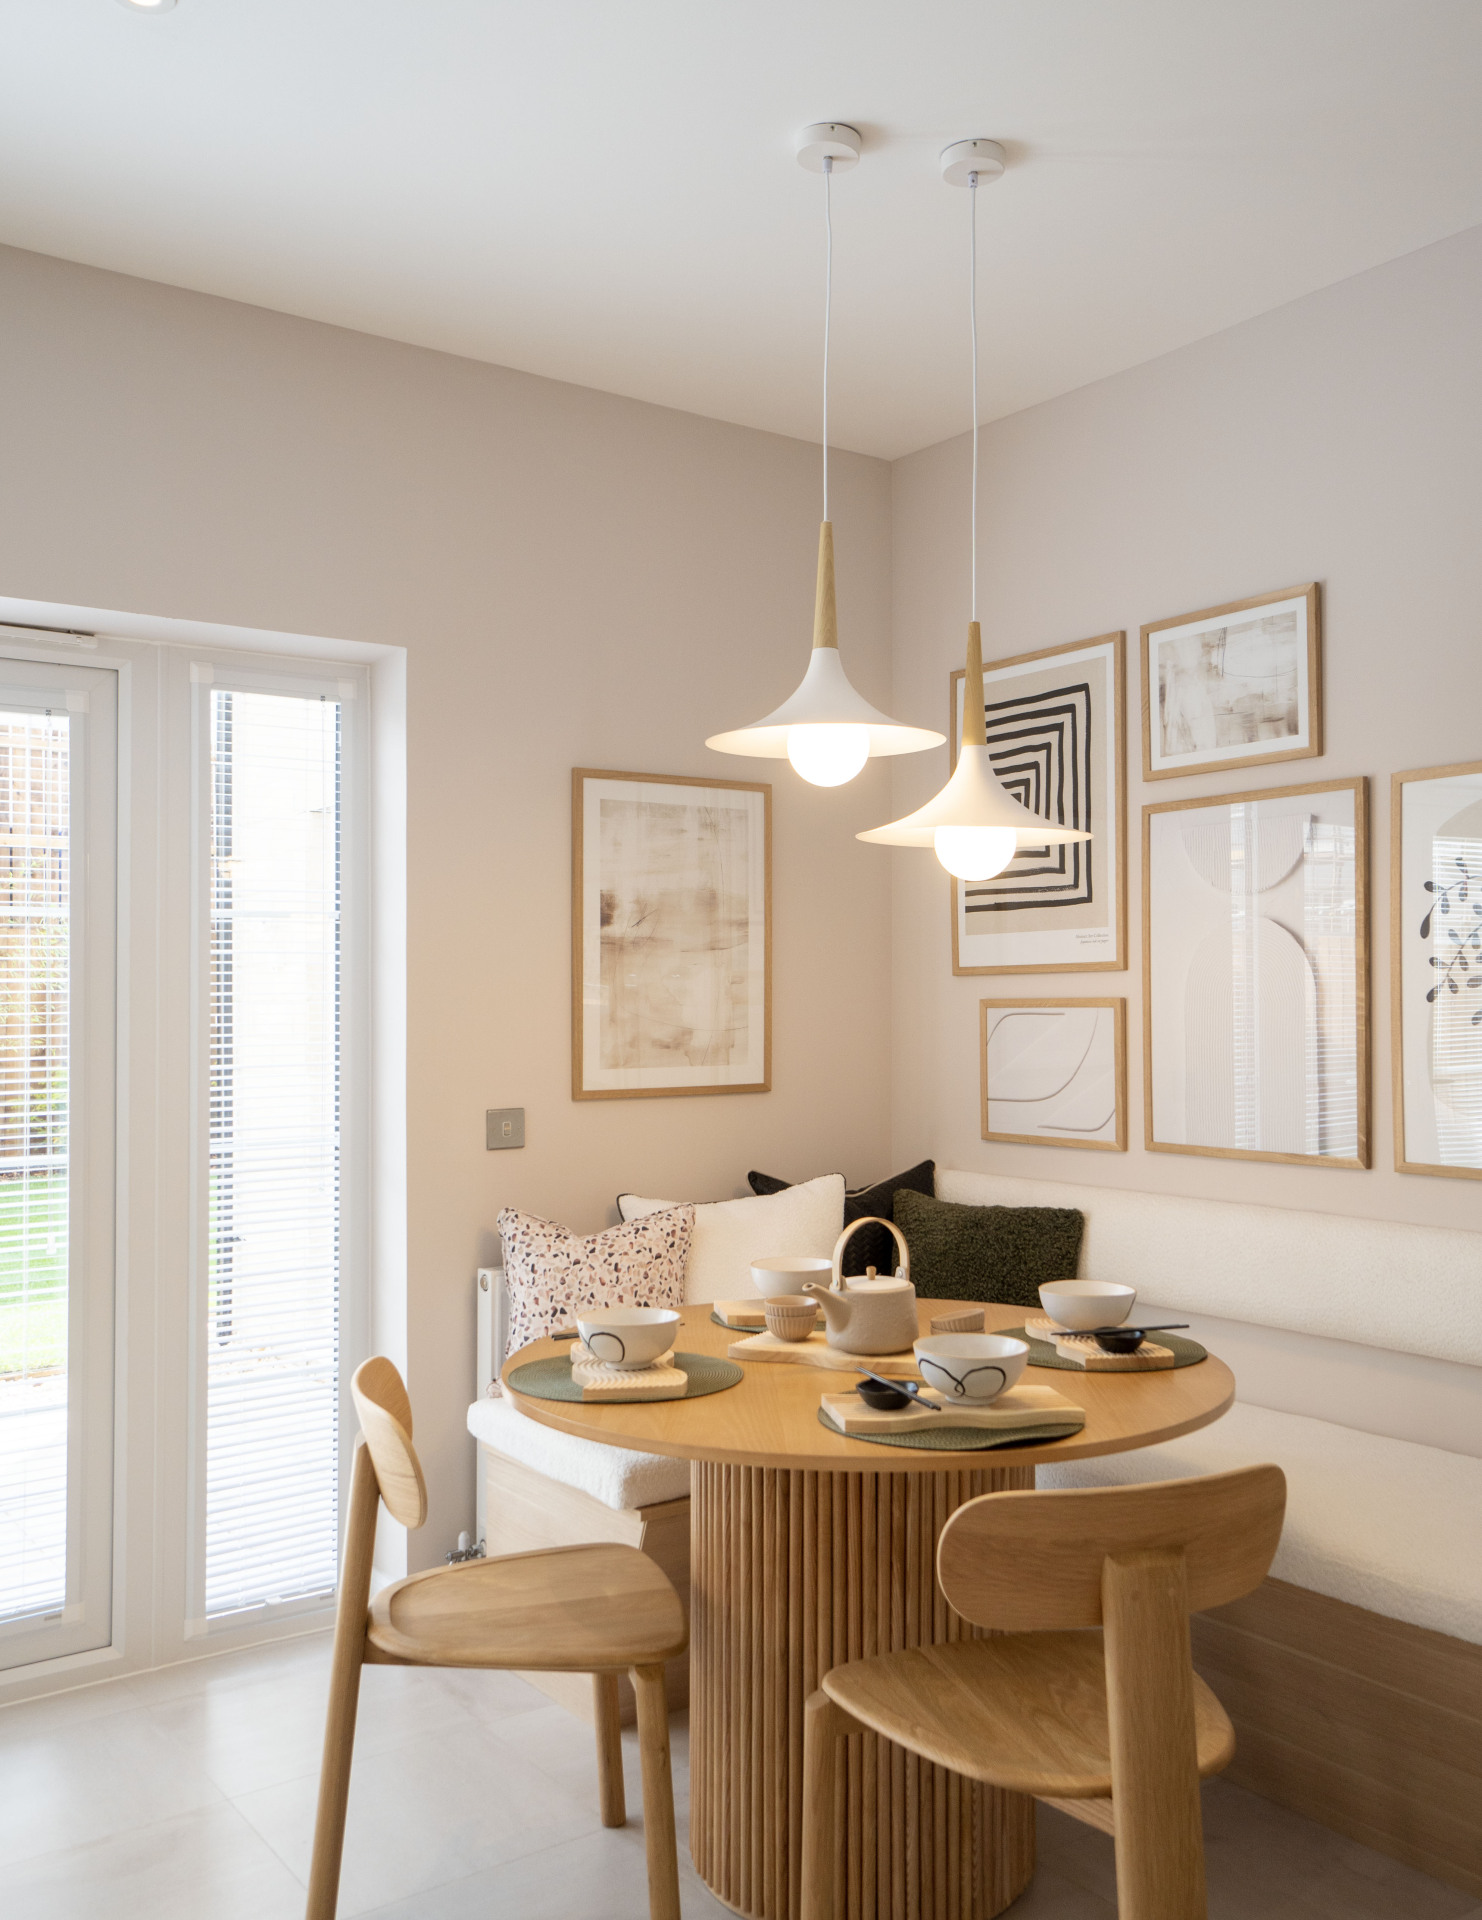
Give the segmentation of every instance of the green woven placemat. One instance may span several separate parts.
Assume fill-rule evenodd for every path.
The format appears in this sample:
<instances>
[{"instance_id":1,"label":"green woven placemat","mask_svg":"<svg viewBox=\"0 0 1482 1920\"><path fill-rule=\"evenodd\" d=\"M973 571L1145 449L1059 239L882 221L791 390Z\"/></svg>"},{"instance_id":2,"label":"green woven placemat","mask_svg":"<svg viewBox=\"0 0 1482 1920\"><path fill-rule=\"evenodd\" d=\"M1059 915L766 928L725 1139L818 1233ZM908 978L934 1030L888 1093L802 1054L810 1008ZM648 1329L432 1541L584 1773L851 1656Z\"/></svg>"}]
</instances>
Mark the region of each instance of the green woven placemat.
<instances>
[{"instance_id":1,"label":"green woven placemat","mask_svg":"<svg viewBox=\"0 0 1482 1920\"><path fill-rule=\"evenodd\" d=\"M582 1389L572 1380L570 1359L565 1356L555 1356L521 1364L508 1375L507 1384L517 1393L553 1401L582 1402ZM745 1378L742 1367L722 1357L691 1353L675 1352L673 1363L686 1374L688 1382L685 1398L700 1397L733 1387ZM660 1402L625 1402L615 1400L610 1404L665 1404Z\"/></svg>"},{"instance_id":2,"label":"green woven placemat","mask_svg":"<svg viewBox=\"0 0 1482 1920\"><path fill-rule=\"evenodd\" d=\"M1065 1437L1081 1431L1085 1421L1074 1420L1017 1428L999 1429L935 1427L892 1434L868 1433L842 1434L820 1406L818 1413L819 1422L835 1437L915 1450L972 1451L1033 1444Z\"/></svg>"},{"instance_id":3,"label":"green woven placemat","mask_svg":"<svg viewBox=\"0 0 1482 1920\"><path fill-rule=\"evenodd\" d=\"M1065 1370L1084 1374L1086 1370L1059 1356L1053 1345L1029 1334L1023 1326L994 1330L1007 1337L1025 1340L1029 1348L1028 1365L1048 1369ZM1153 1337L1156 1343L1172 1352L1174 1369L1198 1363L1208 1358L1208 1350L1195 1341L1183 1339L1176 1335L1160 1333Z\"/></svg>"}]
</instances>

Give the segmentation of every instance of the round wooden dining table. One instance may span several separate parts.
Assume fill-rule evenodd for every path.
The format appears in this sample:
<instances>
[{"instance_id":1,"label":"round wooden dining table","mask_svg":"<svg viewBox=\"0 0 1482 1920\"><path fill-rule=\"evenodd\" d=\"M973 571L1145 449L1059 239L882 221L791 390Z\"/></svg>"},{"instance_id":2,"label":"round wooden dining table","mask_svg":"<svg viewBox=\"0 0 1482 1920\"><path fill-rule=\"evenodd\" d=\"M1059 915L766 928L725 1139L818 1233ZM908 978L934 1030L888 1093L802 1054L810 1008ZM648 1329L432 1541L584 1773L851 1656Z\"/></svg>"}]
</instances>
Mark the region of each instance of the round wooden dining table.
<instances>
[{"instance_id":1,"label":"round wooden dining table","mask_svg":"<svg viewBox=\"0 0 1482 1920\"><path fill-rule=\"evenodd\" d=\"M691 1460L691 1851L697 1870L721 1902L754 1920L797 1920L800 1901L803 1706L825 1672L843 1662L974 1633L948 1607L935 1580L935 1546L954 1509L985 1493L1033 1487L1035 1466L1149 1446L1212 1423L1233 1401L1234 1377L1217 1357L1177 1370L1135 1373L1026 1372L1025 1383L1051 1384L1085 1412L1084 1428L1069 1438L984 1452L919 1451L844 1438L819 1424L820 1394L849 1389L856 1377L799 1364L749 1363L739 1386L693 1400L606 1406L535 1399L507 1386L512 1368L568 1349L542 1340L509 1358L504 1386L521 1413L543 1424L593 1441ZM1033 1802L950 1774L869 1733L850 1738L838 1789L845 1867L840 1876L848 1920L989 1920L1019 1897L1034 1874ZM677 1350L723 1355L743 1336L712 1322L709 1306L686 1307ZM987 1306L988 1330L1023 1324L1024 1308ZM920 1300L921 1333L932 1317L962 1303Z\"/></svg>"}]
</instances>

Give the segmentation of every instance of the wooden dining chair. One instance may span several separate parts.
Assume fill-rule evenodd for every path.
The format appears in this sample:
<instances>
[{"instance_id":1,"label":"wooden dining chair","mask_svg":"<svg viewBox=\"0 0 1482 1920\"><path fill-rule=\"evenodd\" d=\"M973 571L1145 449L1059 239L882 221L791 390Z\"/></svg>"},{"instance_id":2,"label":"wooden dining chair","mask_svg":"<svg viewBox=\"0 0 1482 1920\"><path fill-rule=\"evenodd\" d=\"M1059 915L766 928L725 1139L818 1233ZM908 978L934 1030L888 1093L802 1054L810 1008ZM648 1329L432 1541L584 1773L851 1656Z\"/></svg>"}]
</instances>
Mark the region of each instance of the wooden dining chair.
<instances>
[{"instance_id":1,"label":"wooden dining chair","mask_svg":"<svg viewBox=\"0 0 1482 1920\"><path fill-rule=\"evenodd\" d=\"M670 1581L651 1559L636 1548L613 1544L566 1547L466 1562L413 1575L368 1598L379 1501L404 1527L419 1528L427 1517L427 1493L412 1435L412 1413L401 1376L389 1359L373 1358L358 1368L351 1386L362 1430L355 1449L306 1919L335 1920L361 1666L371 1663L593 1673L597 1714L597 1763L602 1824L621 1827L626 1817L619 1725L618 1677L627 1670L636 1692L651 1920L679 1920L680 1910L664 1662L687 1649L684 1609Z\"/></svg>"},{"instance_id":2,"label":"wooden dining chair","mask_svg":"<svg viewBox=\"0 0 1482 1920\"><path fill-rule=\"evenodd\" d=\"M834 1820L838 1740L867 1729L950 1771L1046 1802L1114 1836L1120 1920L1206 1920L1206 1898L1199 1781L1223 1769L1234 1755L1234 1730L1215 1696L1192 1669L1188 1615L1242 1597L1264 1578L1281 1537L1286 1481L1277 1466L1264 1465L1207 1477L1104 1489L1004 1492L969 1501L950 1517L940 1538L936 1570L945 1598L964 1619L999 1635L898 1651L832 1668L805 1707L802 1920L834 1920L838 1838Z\"/></svg>"}]
</instances>

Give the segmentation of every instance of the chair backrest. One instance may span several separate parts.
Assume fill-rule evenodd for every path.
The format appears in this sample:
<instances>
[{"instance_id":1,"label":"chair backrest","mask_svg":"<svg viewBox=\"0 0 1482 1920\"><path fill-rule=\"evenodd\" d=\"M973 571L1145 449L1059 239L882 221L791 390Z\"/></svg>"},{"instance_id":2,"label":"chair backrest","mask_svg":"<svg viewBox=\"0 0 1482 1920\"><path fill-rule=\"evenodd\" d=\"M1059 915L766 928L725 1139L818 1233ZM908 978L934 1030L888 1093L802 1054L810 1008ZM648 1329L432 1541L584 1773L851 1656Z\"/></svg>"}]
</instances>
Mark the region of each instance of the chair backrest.
<instances>
[{"instance_id":1,"label":"chair backrest","mask_svg":"<svg viewBox=\"0 0 1482 1920\"><path fill-rule=\"evenodd\" d=\"M1266 1574L1280 1539L1287 1490L1283 1473L1271 1464L1214 1475L1113 1488L1007 1492L983 1496L957 1509L944 1528L938 1547L938 1577L947 1600L962 1617L979 1626L1011 1631L1069 1629L1103 1623L1103 1568L1136 1555L1181 1552L1186 1570L1189 1610L1198 1611L1234 1600L1252 1590Z\"/></svg>"},{"instance_id":2,"label":"chair backrest","mask_svg":"<svg viewBox=\"0 0 1482 1920\"><path fill-rule=\"evenodd\" d=\"M408 1394L396 1366L388 1359L377 1356L361 1364L352 1379L352 1391L362 1431L374 1468L382 1501L395 1519L410 1529L419 1529L426 1519L428 1507L424 1477L412 1437L412 1417Z\"/></svg>"}]
</instances>

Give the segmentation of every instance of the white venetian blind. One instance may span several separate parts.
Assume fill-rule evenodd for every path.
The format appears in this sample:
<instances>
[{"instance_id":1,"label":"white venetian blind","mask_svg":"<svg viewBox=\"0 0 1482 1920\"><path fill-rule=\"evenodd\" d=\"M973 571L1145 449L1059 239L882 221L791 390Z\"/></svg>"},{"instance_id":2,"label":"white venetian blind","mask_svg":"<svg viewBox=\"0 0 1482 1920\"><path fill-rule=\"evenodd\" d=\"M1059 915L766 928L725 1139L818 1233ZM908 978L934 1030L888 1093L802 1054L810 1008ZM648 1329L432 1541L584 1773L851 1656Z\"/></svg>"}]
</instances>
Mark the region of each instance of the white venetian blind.
<instances>
[{"instance_id":1,"label":"white venetian blind","mask_svg":"<svg viewBox=\"0 0 1482 1920\"><path fill-rule=\"evenodd\" d=\"M67 1596L68 1447L68 1287L70 890L69 721L67 715L0 710L0 1620L59 1611Z\"/></svg>"},{"instance_id":2,"label":"white venetian blind","mask_svg":"<svg viewBox=\"0 0 1482 1920\"><path fill-rule=\"evenodd\" d=\"M209 707L211 748L209 1238L205 1339L207 1386L205 1608L214 1615L332 1591L337 1575L340 1246L340 1028L341 708L333 699L211 689Z\"/></svg>"}]
</instances>

